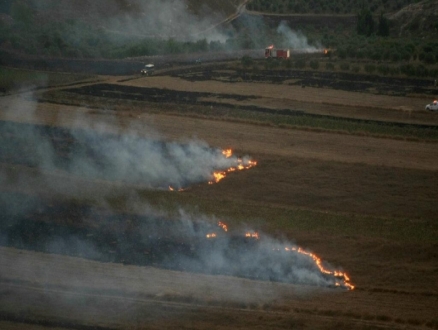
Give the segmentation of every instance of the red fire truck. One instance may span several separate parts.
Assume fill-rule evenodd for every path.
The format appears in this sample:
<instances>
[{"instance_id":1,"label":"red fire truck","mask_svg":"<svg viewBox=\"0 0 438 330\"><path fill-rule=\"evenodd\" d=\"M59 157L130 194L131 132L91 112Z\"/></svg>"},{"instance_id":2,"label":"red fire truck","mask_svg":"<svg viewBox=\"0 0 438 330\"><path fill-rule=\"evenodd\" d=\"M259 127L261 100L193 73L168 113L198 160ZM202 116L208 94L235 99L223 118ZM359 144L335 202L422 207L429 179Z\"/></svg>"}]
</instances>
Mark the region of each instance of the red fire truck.
<instances>
[{"instance_id":1,"label":"red fire truck","mask_svg":"<svg viewBox=\"0 0 438 330\"><path fill-rule=\"evenodd\" d=\"M265 58L272 58L285 59L289 59L290 57L290 50L288 49L277 49L272 45L265 49Z\"/></svg>"}]
</instances>

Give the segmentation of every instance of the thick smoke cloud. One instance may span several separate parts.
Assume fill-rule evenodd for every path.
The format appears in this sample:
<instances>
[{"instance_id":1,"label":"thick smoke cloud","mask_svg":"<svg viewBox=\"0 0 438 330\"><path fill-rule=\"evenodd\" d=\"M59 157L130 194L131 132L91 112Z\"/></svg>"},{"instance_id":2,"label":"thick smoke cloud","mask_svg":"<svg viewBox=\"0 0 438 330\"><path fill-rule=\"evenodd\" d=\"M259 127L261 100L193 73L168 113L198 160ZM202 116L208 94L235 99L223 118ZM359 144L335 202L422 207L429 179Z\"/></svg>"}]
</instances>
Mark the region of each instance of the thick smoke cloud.
<instances>
[{"instance_id":1,"label":"thick smoke cloud","mask_svg":"<svg viewBox=\"0 0 438 330\"><path fill-rule=\"evenodd\" d=\"M298 284L322 286L343 286L343 281L333 275L323 274L313 258L306 254L298 252L299 247L290 242L273 238L267 235L260 235L250 230L242 228L229 232L224 231L220 226L214 227L210 225L215 219L205 222L205 219L193 218L181 211L179 221L187 230L178 231L179 238L191 242L197 242L197 248L193 249L190 254L179 256L176 260L173 258L164 260L164 264L173 268L181 268L196 271L246 277L259 280L278 281ZM255 233L257 237L247 236ZM212 236L210 239L207 235Z\"/></svg>"},{"instance_id":2,"label":"thick smoke cloud","mask_svg":"<svg viewBox=\"0 0 438 330\"><path fill-rule=\"evenodd\" d=\"M67 184L62 185L64 190L51 186L53 196L41 198L33 192L12 191L4 190L0 191L0 244L25 249L78 256L106 262L120 262L139 265L150 265L177 270L244 277L252 279L321 286L345 286L342 277L333 273L324 273L310 255L299 252L294 244L264 235L257 237L246 237L246 228L227 231L217 225L218 219L188 214L181 210L178 216L160 212L134 193L127 195L127 206L136 214L124 214L111 208L110 202L105 206L89 206L64 197L72 197L71 187ZM227 157L222 151L199 141L180 143L145 138L130 130L109 132L107 125L98 124L79 129L59 128L6 121L0 123L0 162L8 165L0 169L0 182L9 187L31 187L29 176L20 177L20 172L8 170L8 166L36 169L36 176L49 176L60 172L65 173L65 179L107 180L162 189L172 185L176 188L210 180L213 171L226 169L239 164L237 157ZM11 119L21 116L33 121L35 109L32 102L20 102L9 107ZM78 115L78 119L85 127L84 118Z\"/></svg>"},{"instance_id":3,"label":"thick smoke cloud","mask_svg":"<svg viewBox=\"0 0 438 330\"><path fill-rule=\"evenodd\" d=\"M226 157L219 148L212 148L202 141L192 140L182 143L172 142L142 137L133 131L107 133L105 126L83 129L67 129L10 122L0 123L3 143L0 158L10 163L25 165L45 171L59 171L85 180L106 180L134 184L148 188L167 189L171 186L176 189L184 188L197 183L208 182L214 179L213 175L214 171L222 171L240 164L248 164L250 157L244 157L241 161L237 156ZM0 173L0 180L6 180L5 175ZM146 125L143 130L149 129Z\"/></svg>"},{"instance_id":4,"label":"thick smoke cloud","mask_svg":"<svg viewBox=\"0 0 438 330\"><path fill-rule=\"evenodd\" d=\"M86 211L81 226L67 226L54 220L50 223L36 219L31 213L17 218L16 222L2 229L0 244L23 249L30 249L44 252L77 256L94 260L157 267L188 272L234 276L265 281L274 281L304 285L348 288L342 276L337 276L333 273L323 273L312 257L305 253L301 253L295 244L263 235L247 238L246 233L255 233L244 228L239 228L226 231L218 223L217 219L199 215L190 215L183 211L178 215L170 215L147 206L143 201L144 210L141 216L122 214L104 214L102 210L90 208ZM54 217L53 208L47 207L39 210L39 217ZM104 216L104 222L96 221ZM325 269L332 269L325 264Z\"/></svg>"}]
</instances>

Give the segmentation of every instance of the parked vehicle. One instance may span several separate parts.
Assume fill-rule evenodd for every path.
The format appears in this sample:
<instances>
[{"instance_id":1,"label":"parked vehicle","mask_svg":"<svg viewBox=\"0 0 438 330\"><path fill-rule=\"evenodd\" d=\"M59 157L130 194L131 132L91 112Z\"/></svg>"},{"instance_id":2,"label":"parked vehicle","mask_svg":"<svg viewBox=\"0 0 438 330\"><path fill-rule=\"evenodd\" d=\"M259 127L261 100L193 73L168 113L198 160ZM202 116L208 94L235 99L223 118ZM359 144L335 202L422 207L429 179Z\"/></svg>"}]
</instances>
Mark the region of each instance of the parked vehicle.
<instances>
[{"instance_id":1,"label":"parked vehicle","mask_svg":"<svg viewBox=\"0 0 438 330\"><path fill-rule=\"evenodd\" d=\"M426 105L425 109L429 111L438 111L438 104L437 100L435 100L431 103Z\"/></svg>"},{"instance_id":2,"label":"parked vehicle","mask_svg":"<svg viewBox=\"0 0 438 330\"><path fill-rule=\"evenodd\" d=\"M285 59L289 59L290 57L290 50L288 49L277 49L272 45L265 49L265 58L272 58Z\"/></svg>"},{"instance_id":3,"label":"parked vehicle","mask_svg":"<svg viewBox=\"0 0 438 330\"><path fill-rule=\"evenodd\" d=\"M146 64L144 68L141 70L141 74L144 75L152 75L154 71L155 68L154 64Z\"/></svg>"}]
</instances>

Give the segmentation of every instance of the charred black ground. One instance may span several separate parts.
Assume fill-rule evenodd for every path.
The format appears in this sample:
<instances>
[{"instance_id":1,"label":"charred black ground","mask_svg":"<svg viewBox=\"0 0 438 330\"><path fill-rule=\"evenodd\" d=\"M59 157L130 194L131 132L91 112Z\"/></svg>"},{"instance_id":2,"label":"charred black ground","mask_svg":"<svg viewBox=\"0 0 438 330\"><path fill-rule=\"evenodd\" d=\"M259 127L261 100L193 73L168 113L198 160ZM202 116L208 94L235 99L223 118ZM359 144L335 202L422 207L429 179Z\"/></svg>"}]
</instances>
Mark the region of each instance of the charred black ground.
<instances>
[{"instance_id":1,"label":"charred black ground","mask_svg":"<svg viewBox=\"0 0 438 330\"><path fill-rule=\"evenodd\" d=\"M7 170L0 172L8 187L0 190L0 244L5 246L82 257L100 261L153 266L182 271L229 275L261 280L328 286L343 286L343 279L330 274L323 274L313 259L308 255L285 250L286 244L271 238L247 237L245 231L228 232L217 224L184 216L176 217L167 217L148 211L131 214L120 213L109 206L104 208L93 207L78 198L71 190L69 183L79 179L90 185L96 180L114 180L111 174L117 165L128 166L147 158L164 157L165 162L181 161L172 157L175 145L168 142L159 141L143 144L143 138L127 139L123 136L80 129L72 130L47 126L8 122L0 122L0 161ZM220 150L212 149L206 145L194 145L176 144L178 154L187 162L193 154L202 154L204 161L218 156L227 160ZM39 177L44 187L33 184L13 170L16 165L33 169L32 176ZM111 158L116 158L121 149L128 149L138 144L131 154L122 153L126 158L123 163L111 163ZM93 167L92 171L82 173L71 169L77 160L87 163L85 168ZM169 184L165 176L155 176L151 186L165 188ZM65 174L48 184L45 177L54 171L61 171ZM44 189L45 197L38 196L37 189ZM128 173L134 172L134 168L128 168ZM62 189L60 184L57 180L63 180ZM196 183L188 180L186 185Z\"/></svg>"},{"instance_id":2,"label":"charred black ground","mask_svg":"<svg viewBox=\"0 0 438 330\"><path fill-rule=\"evenodd\" d=\"M435 95L436 90L432 88L434 82L427 79L405 78L387 77L375 75L367 75L342 72L331 72L295 70L290 69L286 70L277 69L273 70L267 70L237 69L233 71L228 71L220 70L220 67L209 67L208 69L198 70L192 68L173 72L172 76L181 78L190 81L207 81L212 80L225 81L230 83L239 81L252 82L268 82L276 84L282 84L289 80L295 80L291 85L325 88L348 91L365 92L376 94L403 96L409 93L413 93ZM263 63L270 62L279 64L284 62L277 60L265 60Z\"/></svg>"},{"instance_id":3,"label":"charred black ground","mask_svg":"<svg viewBox=\"0 0 438 330\"><path fill-rule=\"evenodd\" d=\"M80 257L105 262L111 262L145 266L151 266L182 271L235 276L260 280L331 286L339 282L334 276L321 273L314 261L307 256L296 253L287 252L274 241L245 236L245 232L240 230L229 233L213 223L180 219L173 219L155 215L138 215L118 213L104 209L53 199L49 200L19 193L0 192L0 245L10 247ZM16 213L10 205L27 204L27 210ZM216 237L210 238L206 236L213 233Z\"/></svg>"},{"instance_id":4,"label":"charred black ground","mask_svg":"<svg viewBox=\"0 0 438 330\"><path fill-rule=\"evenodd\" d=\"M292 117L299 117L313 119L320 119L331 120L339 123L376 124L380 126L410 128L437 131L438 126L434 125L424 125L396 122L360 119L309 113L299 109L273 109L265 107L253 105L241 105L226 103L227 100L243 101L259 98L255 95L247 96L215 93L193 92L180 91L167 89L139 87L111 84L96 84L92 85L65 89L65 92L87 96L99 97L105 99L115 99L130 100L163 104L171 104L198 105L205 106L204 111L217 116L222 114L225 115L229 111L241 111L259 113L269 115L276 115ZM354 83L346 81L342 83L346 86L354 86ZM215 98L219 101L205 101L201 98ZM278 79L284 80L290 78L279 76ZM190 78L197 80L198 76Z\"/></svg>"},{"instance_id":5,"label":"charred black ground","mask_svg":"<svg viewBox=\"0 0 438 330\"><path fill-rule=\"evenodd\" d=\"M187 144L141 138L135 135L118 135L82 129L66 129L58 127L0 121L0 162L37 168L39 170L60 171L90 180L96 179L141 184L151 188L166 189L170 186L180 188L207 181L211 178L208 171L223 170L225 168L214 168L214 161L208 168L200 169L198 174L191 170L189 175L185 164L177 164L171 169L181 171L176 182L171 176L160 175L160 169L152 170L147 167L153 165L158 167L164 163L179 161L181 157L202 156L207 159L221 156L221 150L197 143L195 151L192 144ZM152 164L146 163L143 167L142 160L151 159ZM152 158L159 158L155 163ZM175 157L176 149L179 154ZM122 172L119 167L124 167Z\"/></svg>"}]
</instances>

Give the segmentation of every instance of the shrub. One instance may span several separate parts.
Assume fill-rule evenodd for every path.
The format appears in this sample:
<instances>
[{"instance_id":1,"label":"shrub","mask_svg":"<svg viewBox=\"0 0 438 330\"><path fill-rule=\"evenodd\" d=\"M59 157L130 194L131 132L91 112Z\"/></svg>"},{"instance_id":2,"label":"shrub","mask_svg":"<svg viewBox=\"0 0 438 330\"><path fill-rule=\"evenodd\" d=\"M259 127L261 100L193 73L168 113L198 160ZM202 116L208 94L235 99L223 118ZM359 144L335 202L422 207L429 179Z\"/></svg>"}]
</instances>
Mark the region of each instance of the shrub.
<instances>
[{"instance_id":1,"label":"shrub","mask_svg":"<svg viewBox=\"0 0 438 330\"><path fill-rule=\"evenodd\" d=\"M331 71L335 70L335 65L333 63L329 62L327 62L325 68L326 66L326 70L330 70Z\"/></svg>"},{"instance_id":2,"label":"shrub","mask_svg":"<svg viewBox=\"0 0 438 330\"><path fill-rule=\"evenodd\" d=\"M283 64L285 68L291 69L293 66L293 62L289 59L288 59L284 61Z\"/></svg>"},{"instance_id":3,"label":"shrub","mask_svg":"<svg viewBox=\"0 0 438 330\"><path fill-rule=\"evenodd\" d=\"M382 52L378 50L379 51L375 51L370 54L370 58L373 60L374 60L378 61L382 59Z\"/></svg>"},{"instance_id":4,"label":"shrub","mask_svg":"<svg viewBox=\"0 0 438 330\"><path fill-rule=\"evenodd\" d=\"M350 66L349 63L341 63L340 65L340 69L344 71L348 71L350 70Z\"/></svg>"},{"instance_id":5,"label":"shrub","mask_svg":"<svg viewBox=\"0 0 438 330\"><path fill-rule=\"evenodd\" d=\"M316 60L311 60L310 63L310 67L315 70L317 70L319 67L319 62Z\"/></svg>"},{"instance_id":6,"label":"shrub","mask_svg":"<svg viewBox=\"0 0 438 330\"><path fill-rule=\"evenodd\" d=\"M342 48L337 51L338 57L342 59L346 59L347 55L347 50L344 48Z\"/></svg>"},{"instance_id":7,"label":"shrub","mask_svg":"<svg viewBox=\"0 0 438 330\"><path fill-rule=\"evenodd\" d=\"M252 65L254 61L253 60L250 56L243 56L241 60L241 64L246 68Z\"/></svg>"},{"instance_id":8,"label":"shrub","mask_svg":"<svg viewBox=\"0 0 438 330\"><path fill-rule=\"evenodd\" d=\"M423 61L428 64L434 64L436 61L435 55L432 53L429 52L425 54Z\"/></svg>"},{"instance_id":9,"label":"shrub","mask_svg":"<svg viewBox=\"0 0 438 330\"><path fill-rule=\"evenodd\" d=\"M300 59L296 61L295 62L295 68L301 69L306 67L306 63L305 59Z\"/></svg>"},{"instance_id":10,"label":"shrub","mask_svg":"<svg viewBox=\"0 0 438 330\"><path fill-rule=\"evenodd\" d=\"M364 66L365 72L373 74L371 73L374 73L376 70L376 66L373 64L367 64Z\"/></svg>"},{"instance_id":11,"label":"shrub","mask_svg":"<svg viewBox=\"0 0 438 330\"><path fill-rule=\"evenodd\" d=\"M424 77L428 76L428 70L425 66L420 64L420 65L417 66L416 71L416 75L420 77Z\"/></svg>"},{"instance_id":12,"label":"shrub","mask_svg":"<svg viewBox=\"0 0 438 330\"><path fill-rule=\"evenodd\" d=\"M416 73L415 67L411 64L400 65L400 72L408 76L414 76Z\"/></svg>"},{"instance_id":13,"label":"shrub","mask_svg":"<svg viewBox=\"0 0 438 330\"><path fill-rule=\"evenodd\" d=\"M358 73L361 69L360 66L356 65L354 65L353 67L352 65L352 70L354 73Z\"/></svg>"},{"instance_id":14,"label":"shrub","mask_svg":"<svg viewBox=\"0 0 438 330\"><path fill-rule=\"evenodd\" d=\"M387 75L389 74L390 70L389 66L387 65L379 65L377 68L377 70L380 74Z\"/></svg>"},{"instance_id":15,"label":"shrub","mask_svg":"<svg viewBox=\"0 0 438 330\"><path fill-rule=\"evenodd\" d=\"M396 50L395 50L391 53L390 57L391 61L396 62L397 62L401 60L401 56L399 52Z\"/></svg>"}]
</instances>

